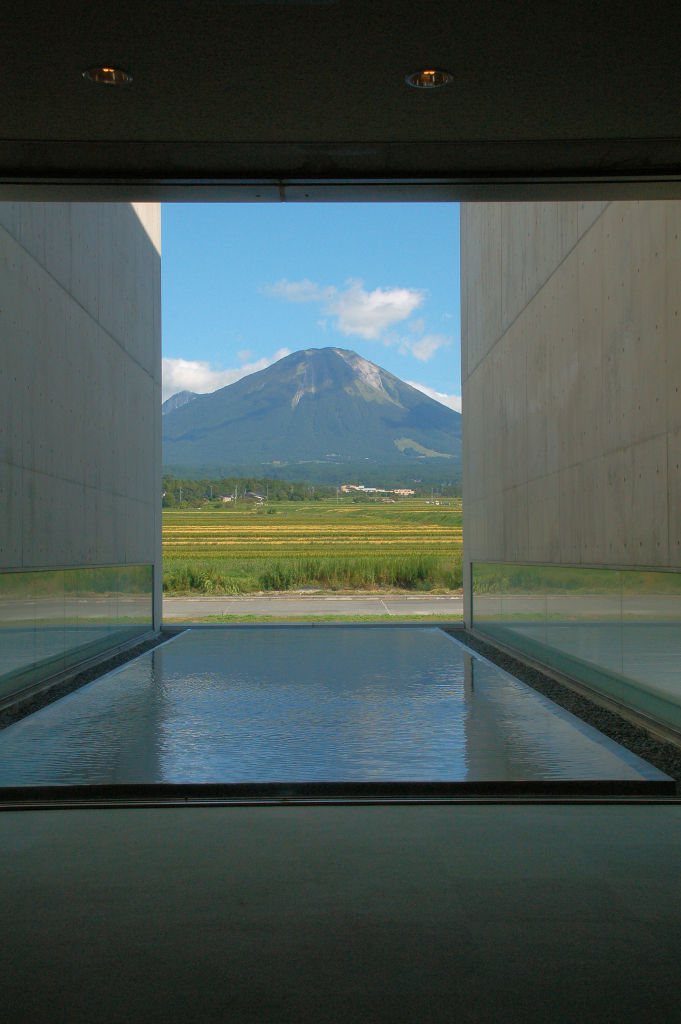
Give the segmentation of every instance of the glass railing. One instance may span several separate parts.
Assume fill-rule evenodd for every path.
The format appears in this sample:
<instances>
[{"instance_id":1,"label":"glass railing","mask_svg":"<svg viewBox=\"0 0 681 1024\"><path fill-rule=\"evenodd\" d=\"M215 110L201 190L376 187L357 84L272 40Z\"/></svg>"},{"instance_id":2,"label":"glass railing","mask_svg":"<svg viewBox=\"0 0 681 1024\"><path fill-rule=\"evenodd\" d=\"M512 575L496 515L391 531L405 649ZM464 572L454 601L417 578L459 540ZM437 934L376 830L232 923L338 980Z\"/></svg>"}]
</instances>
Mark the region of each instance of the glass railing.
<instances>
[{"instance_id":1,"label":"glass railing","mask_svg":"<svg viewBox=\"0 0 681 1024\"><path fill-rule=\"evenodd\" d=\"M676 729L681 729L681 571L627 570L478 562L472 566L473 628L546 665L579 680L622 703Z\"/></svg>"},{"instance_id":2,"label":"glass railing","mask_svg":"<svg viewBox=\"0 0 681 1024\"><path fill-rule=\"evenodd\" d=\"M152 625L153 565L132 565L12 572L0 572L0 699L35 682L149 630Z\"/></svg>"}]
</instances>

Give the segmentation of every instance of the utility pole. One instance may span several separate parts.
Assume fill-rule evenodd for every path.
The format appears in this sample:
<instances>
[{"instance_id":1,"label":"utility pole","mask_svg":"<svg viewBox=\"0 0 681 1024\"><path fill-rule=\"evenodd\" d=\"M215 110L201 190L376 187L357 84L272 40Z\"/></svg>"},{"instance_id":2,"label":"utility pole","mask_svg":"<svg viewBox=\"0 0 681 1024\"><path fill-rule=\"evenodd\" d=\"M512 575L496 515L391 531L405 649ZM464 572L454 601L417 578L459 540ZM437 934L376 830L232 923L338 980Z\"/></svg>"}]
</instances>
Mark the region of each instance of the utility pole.
<instances>
[{"instance_id":1,"label":"utility pole","mask_svg":"<svg viewBox=\"0 0 681 1024\"><path fill-rule=\"evenodd\" d=\"M180 498L179 496L180 505L182 502L182 487L179 488L179 492Z\"/></svg>"}]
</instances>

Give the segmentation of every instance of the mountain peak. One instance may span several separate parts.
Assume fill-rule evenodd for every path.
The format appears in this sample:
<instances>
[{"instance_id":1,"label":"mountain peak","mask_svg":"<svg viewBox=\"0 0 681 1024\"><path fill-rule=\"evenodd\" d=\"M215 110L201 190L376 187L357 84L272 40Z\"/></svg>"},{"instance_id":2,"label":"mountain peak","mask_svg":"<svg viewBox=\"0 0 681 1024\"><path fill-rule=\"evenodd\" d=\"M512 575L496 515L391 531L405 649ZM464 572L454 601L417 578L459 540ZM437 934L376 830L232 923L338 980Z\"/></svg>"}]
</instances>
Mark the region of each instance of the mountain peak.
<instances>
[{"instance_id":1,"label":"mountain peak","mask_svg":"<svg viewBox=\"0 0 681 1024\"><path fill-rule=\"evenodd\" d=\"M291 397L291 408L295 409L305 396L317 394L324 391L342 388L348 393L356 392L368 400L399 403L392 391L384 386L384 376L397 380L379 367L352 351L333 347L301 350L280 361L283 369L287 359L295 368L295 392Z\"/></svg>"},{"instance_id":2,"label":"mountain peak","mask_svg":"<svg viewBox=\"0 0 681 1024\"><path fill-rule=\"evenodd\" d=\"M162 403L162 414L165 415L191 402L201 395L187 390L183 390L174 394Z\"/></svg>"},{"instance_id":3,"label":"mountain peak","mask_svg":"<svg viewBox=\"0 0 681 1024\"><path fill-rule=\"evenodd\" d=\"M364 384L376 390L385 392L382 381L382 370L376 364L372 363L353 351L335 348L331 350L342 358Z\"/></svg>"},{"instance_id":4,"label":"mountain peak","mask_svg":"<svg viewBox=\"0 0 681 1024\"><path fill-rule=\"evenodd\" d=\"M326 466L324 477L328 479L331 463L337 465L339 478L346 474L348 465L402 466L441 463L448 473L457 471L460 459L461 415L438 403L352 350L329 347L300 350L218 391L197 397L164 415L164 465L187 467L252 467L265 476L274 467L288 466L288 475L303 471L309 477L315 466Z\"/></svg>"}]
</instances>

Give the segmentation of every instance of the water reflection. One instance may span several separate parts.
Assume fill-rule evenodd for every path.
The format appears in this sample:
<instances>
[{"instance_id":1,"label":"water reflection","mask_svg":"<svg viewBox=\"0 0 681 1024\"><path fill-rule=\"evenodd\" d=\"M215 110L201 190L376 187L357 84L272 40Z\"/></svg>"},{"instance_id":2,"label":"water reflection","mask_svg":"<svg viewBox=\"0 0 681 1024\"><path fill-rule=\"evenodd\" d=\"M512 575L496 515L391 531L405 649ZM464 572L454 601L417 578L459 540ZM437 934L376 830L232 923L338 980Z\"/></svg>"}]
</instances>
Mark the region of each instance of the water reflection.
<instances>
[{"instance_id":1,"label":"water reflection","mask_svg":"<svg viewBox=\"0 0 681 1024\"><path fill-rule=\"evenodd\" d=\"M540 779L622 779L661 778L658 772L576 720L527 687L472 654L438 629L259 628L188 632L0 733L0 785L69 783L332 781L488 781Z\"/></svg>"}]
</instances>

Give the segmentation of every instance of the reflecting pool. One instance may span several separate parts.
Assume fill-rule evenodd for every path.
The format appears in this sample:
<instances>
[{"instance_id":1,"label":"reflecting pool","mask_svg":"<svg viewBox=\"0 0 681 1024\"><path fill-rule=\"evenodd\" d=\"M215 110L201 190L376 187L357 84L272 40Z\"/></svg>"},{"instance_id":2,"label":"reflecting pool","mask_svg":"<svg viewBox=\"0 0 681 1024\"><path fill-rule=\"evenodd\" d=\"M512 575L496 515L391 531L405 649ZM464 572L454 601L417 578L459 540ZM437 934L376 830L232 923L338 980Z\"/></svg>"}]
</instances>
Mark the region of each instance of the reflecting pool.
<instances>
[{"instance_id":1,"label":"reflecting pool","mask_svg":"<svg viewBox=\"0 0 681 1024\"><path fill-rule=\"evenodd\" d=\"M660 780L666 776L434 627L264 626L190 630L0 732L0 786L64 784L273 782L280 781L385 781Z\"/></svg>"}]
</instances>

